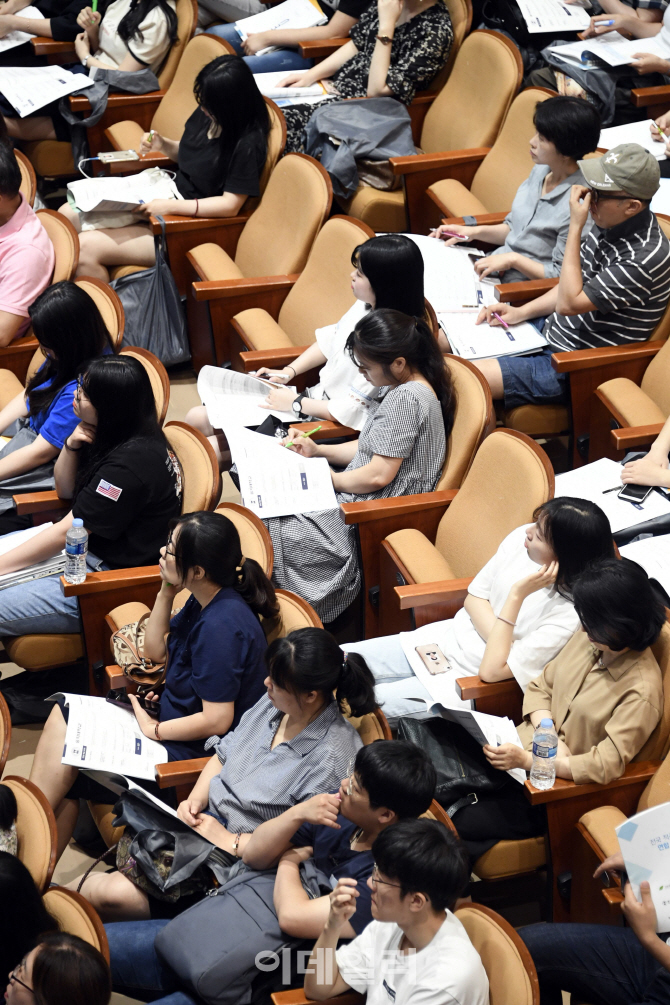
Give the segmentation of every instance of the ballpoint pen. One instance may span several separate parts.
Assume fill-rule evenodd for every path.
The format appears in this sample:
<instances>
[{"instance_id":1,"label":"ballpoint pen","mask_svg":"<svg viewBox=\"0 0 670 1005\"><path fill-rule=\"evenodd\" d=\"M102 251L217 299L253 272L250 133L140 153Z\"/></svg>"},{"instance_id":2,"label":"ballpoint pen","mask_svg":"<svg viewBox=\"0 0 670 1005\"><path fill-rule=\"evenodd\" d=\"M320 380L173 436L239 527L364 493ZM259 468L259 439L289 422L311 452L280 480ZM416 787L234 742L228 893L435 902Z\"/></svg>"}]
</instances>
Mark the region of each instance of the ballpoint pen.
<instances>
[{"instance_id":1,"label":"ballpoint pen","mask_svg":"<svg viewBox=\"0 0 670 1005\"><path fill-rule=\"evenodd\" d=\"M447 232L442 233L439 238L443 240L451 238L456 238L462 241L470 241L471 239L469 236L463 235L453 232ZM438 228L431 229L431 233L435 233Z\"/></svg>"},{"instance_id":2,"label":"ballpoint pen","mask_svg":"<svg viewBox=\"0 0 670 1005\"><path fill-rule=\"evenodd\" d=\"M98 2L98 0L92 0L92 12L95 13L97 12ZM91 24L95 24L95 20L91 18L90 20Z\"/></svg>"},{"instance_id":3,"label":"ballpoint pen","mask_svg":"<svg viewBox=\"0 0 670 1005\"><path fill-rule=\"evenodd\" d=\"M312 430L307 432L301 432L298 438L307 438L313 435L317 432L322 429L322 425L320 424ZM294 441L290 441L282 445L287 448L291 447Z\"/></svg>"},{"instance_id":4,"label":"ballpoint pen","mask_svg":"<svg viewBox=\"0 0 670 1005\"><path fill-rule=\"evenodd\" d=\"M500 315L496 312L492 312L494 318L495 317L505 329L508 330L510 326L505 322L501 315Z\"/></svg>"}]
</instances>

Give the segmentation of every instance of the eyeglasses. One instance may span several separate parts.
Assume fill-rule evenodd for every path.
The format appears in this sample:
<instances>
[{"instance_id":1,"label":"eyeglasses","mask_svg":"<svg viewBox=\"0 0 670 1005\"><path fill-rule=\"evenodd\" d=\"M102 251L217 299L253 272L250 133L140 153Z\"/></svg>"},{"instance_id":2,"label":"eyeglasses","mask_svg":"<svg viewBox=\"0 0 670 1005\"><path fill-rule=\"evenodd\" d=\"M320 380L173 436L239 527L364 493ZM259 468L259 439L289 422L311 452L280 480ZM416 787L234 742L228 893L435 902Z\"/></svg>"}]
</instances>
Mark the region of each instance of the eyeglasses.
<instances>
[{"instance_id":1,"label":"eyeglasses","mask_svg":"<svg viewBox=\"0 0 670 1005\"><path fill-rule=\"evenodd\" d=\"M77 377L75 394L75 398L79 401L83 390L82 376L78 375Z\"/></svg>"},{"instance_id":2,"label":"eyeglasses","mask_svg":"<svg viewBox=\"0 0 670 1005\"><path fill-rule=\"evenodd\" d=\"M401 888L401 884L389 882L380 878L380 874L377 865L375 865L370 878L371 882L374 886L381 885L386 885L390 887Z\"/></svg>"},{"instance_id":3,"label":"eyeglasses","mask_svg":"<svg viewBox=\"0 0 670 1005\"><path fill-rule=\"evenodd\" d=\"M355 758L351 758L349 761L347 771L347 782L345 792L348 797L351 797L354 793L355 769Z\"/></svg>"},{"instance_id":4,"label":"eyeglasses","mask_svg":"<svg viewBox=\"0 0 670 1005\"><path fill-rule=\"evenodd\" d=\"M18 972L25 969L25 961L21 961L18 967L9 976L10 981L12 981L22 986L32 994L34 993L33 989L24 982L18 977L16 976Z\"/></svg>"},{"instance_id":5,"label":"eyeglasses","mask_svg":"<svg viewBox=\"0 0 670 1005\"><path fill-rule=\"evenodd\" d=\"M593 205L597 205L599 201L609 200L612 201L626 201L634 197L624 195L622 196L610 195L610 194L596 189L590 188L589 191L591 195L591 200Z\"/></svg>"}]
</instances>

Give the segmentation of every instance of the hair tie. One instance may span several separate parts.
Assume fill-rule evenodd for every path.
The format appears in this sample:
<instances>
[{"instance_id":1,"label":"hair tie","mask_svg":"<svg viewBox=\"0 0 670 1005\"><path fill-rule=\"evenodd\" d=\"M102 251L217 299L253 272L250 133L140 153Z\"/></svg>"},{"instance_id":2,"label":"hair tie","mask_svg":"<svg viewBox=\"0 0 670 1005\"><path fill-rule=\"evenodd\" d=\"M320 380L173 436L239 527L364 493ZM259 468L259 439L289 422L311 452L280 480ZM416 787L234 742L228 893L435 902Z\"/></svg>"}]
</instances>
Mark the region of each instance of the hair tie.
<instances>
[{"instance_id":1,"label":"hair tie","mask_svg":"<svg viewBox=\"0 0 670 1005\"><path fill-rule=\"evenodd\" d=\"M246 560L247 559L243 556L240 561L239 565L237 566L236 567L236 572L240 577L242 573L242 567L243 567Z\"/></svg>"}]
</instances>

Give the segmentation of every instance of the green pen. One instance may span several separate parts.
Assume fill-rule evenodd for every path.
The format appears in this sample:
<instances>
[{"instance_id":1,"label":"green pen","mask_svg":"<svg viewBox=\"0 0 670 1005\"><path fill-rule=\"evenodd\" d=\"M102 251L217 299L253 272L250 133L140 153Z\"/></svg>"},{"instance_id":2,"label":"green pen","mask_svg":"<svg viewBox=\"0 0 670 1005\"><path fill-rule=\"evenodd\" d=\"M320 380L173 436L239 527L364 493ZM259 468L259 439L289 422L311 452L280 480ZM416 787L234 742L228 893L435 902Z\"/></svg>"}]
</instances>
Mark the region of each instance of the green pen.
<instances>
[{"instance_id":1,"label":"green pen","mask_svg":"<svg viewBox=\"0 0 670 1005\"><path fill-rule=\"evenodd\" d=\"M95 13L97 12L98 2L98 0L92 0L92 12ZM91 24L95 24L95 21L92 17L90 20Z\"/></svg>"},{"instance_id":2,"label":"green pen","mask_svg":"<svg viewBox=\"0 0 670 1005\"><path fill-rule=\"evenodd\" d=\"M298 438L307 438L313 435L324 427L320 424L310 431L301 433ZM290 441L289 443L281 444L289 449L294 441Z\"/></svg>"}]
</instances>

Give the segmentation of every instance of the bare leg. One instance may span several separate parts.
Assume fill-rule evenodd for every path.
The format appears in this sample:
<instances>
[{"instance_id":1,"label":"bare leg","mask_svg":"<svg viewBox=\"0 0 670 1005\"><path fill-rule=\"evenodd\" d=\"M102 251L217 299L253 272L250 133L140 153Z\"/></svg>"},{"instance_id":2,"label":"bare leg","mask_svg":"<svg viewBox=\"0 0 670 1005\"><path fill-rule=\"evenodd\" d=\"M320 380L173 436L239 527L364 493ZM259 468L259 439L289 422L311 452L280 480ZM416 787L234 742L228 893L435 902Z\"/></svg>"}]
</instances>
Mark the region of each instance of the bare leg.
<instances>
[{"instance_id":1,"label":"bare leg","mask_svg":"<svg viewBox=\"0 0 670 1005\"><path fill-rule=\"evenodd\" d=\"M93 872L89 875L80 891L95 908L104 922L146 920L150 918L149 900L145 894L120 872L104 873ZM81 880L81 876L67 885L67 889L76 890Z\"/></svg>"},{"instance_id":2,"label":"bare leg","mask_svg":"<svg viewBox=\"0 0 670 1005\"><path fill-rule=\"evenodd\" d=\"M185 422L197 429L207 437L216 455L220 471L229 470L232 460L226 436L222 430L213 428L209 421L205 406L197 406L189 410L185 418Z\"/></svg>"},{"instance_id":3,"label":"bare leg","mask_svg":"<svg viewBox=\"0 0 670 1005\"><path fill-rule=\"evenodd\" d=\"M52 710L42 732L34 758L30 775L30 779L45 795L55 813L58 830L58 854L59 858L71 838L77 818L78 801L66 798L67 793L74 783L78 775L78 769L61 763L62 754L67 727L60 708L57 704Z\"/></svg>"},{"instance_id":4,"label":"bare leg","mask_svg":"<svg viewBox=\"0 0 670 1005\"><path fill-rule=\"evenodd\" d=\"M499 362L497 358L484 358L486 359L472 360L472 363L478 368L485 378L488 383L494 400L500 400L504 398L504 394L502 373Z\"/></svg>"},{"instance_id":5,"label":"bare leg","mask_svg":"<svg viewBox=\"0 0 670 1005\"><path fill-rule=\"evenodd\" d=\"M70 204L66 202L58 208L58 212L62 215L65 216L77 231L79 233L81 233L81 214L70 206Z\"/></svg>"},{"instance_id":6,"label":"bare leg","mask_svg":"<svg viewBox=\"0 0 670 1005\"><path fill-rule=\"evenodd\" d=\"M8 134L11 138L31 142L42 140L56 140L56 135L52 120L49 116L38 116L21 119L17 117L13 118L6 117L4 120L6 125Z\"/></svg>"},{"instance_id":7,"label":"bare leg","mask_svg":"<svg viewBox=\"0 0 670 1005\"><path fill-rule=\"evenodd\" d=\"M155 259L153 236L147 224L139 224L115 229L103 229L83 232L80 236L80 255L77 276L91 276L109 282L108 267L133 265L147 267L154 265Z\"/></svg>"}]
</instances>

